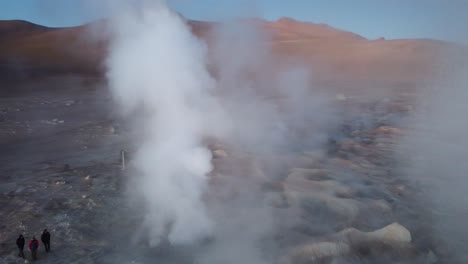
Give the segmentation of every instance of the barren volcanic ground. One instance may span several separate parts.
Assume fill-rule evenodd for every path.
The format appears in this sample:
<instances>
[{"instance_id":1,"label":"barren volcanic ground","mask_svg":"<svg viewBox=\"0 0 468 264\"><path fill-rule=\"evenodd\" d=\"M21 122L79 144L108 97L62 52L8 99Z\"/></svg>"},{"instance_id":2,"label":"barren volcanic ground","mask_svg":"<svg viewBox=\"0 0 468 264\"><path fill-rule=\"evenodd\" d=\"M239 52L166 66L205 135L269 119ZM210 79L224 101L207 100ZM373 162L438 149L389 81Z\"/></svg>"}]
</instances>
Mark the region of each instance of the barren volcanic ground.
<instances>
[{"instance_id":1,"label":"barren volcanic ground","mask_svg":"<svg viewBox=\"0 0 468 264\"><path fill-rule=\"evenodd\" d=\"M43 85L56 88L5 96L1 101L2 118L1 185L1 256L4 263L15 263L16 255L14 240L18 232L23 232L26 237L39 233L43 227L48 227L53 235L52 254L40 253L41 263L116 263L117 259L135 263L145 263L155 258L168 263L188 263L194 254L192 248L168 249L157 251L142 246L136 251L130 243L132 228L138 221L132 217L125 201L126 174L121 171L119 160L120 150L128 147L125 131L110 114L111 101L97 84L80 87L80 77L70 80L71 87L67 87L67 78L44 81ZM278 228L270 239L281 246L274 255L279 258L290 255L292 263L307 263L307 259L331 259L340 256L358 260L362 263L387 263L434 263L435 252L443 256L444 252L431 238L431 223L427 213L416 203L418 191L391 169L395 161L392 152L392 143L404 133L398 122L412 109L403 97L398 101L359 102L352 99L336 102L343 107L344 122L337 131L329 131L328 153L306 148L254 155L217 144L213 148L215 169L211 176L213 193L230 176L229 168L243 166L249 175L257 179L263 187L258 190L260 196L269 199ZM402 224L391 226L375 237L361 238L354 228L364 231L374 231L393 223ZM296 248L296 253L289 253L290 248ZM342 246L352 248L340 252ZM219 197L239 194L223 194ZM33 86L39 83L28 83Z\"/></svg>"},{"instance_id":2,"label":"barren volcanic ground","mask_svg":"<svg viewBox=\"0 0 468 264\"><path fill-rule=\"evenodd\" d=\"M283 19L275 22L262 22L262 27L274 30L273 51L283 55L298 53L302 57L325 66L312 68L325 74L317 83L338 88L330 94L346 93L349 85L362 95L367 92L356 87L356 83L367 84L362 89L382 85L374 89L394 89L389 97L381 96L367 97L339 95L333 102L342 121L334 130L328 131L325 145L311 146L306 144L309 135L306 128L297 140L297 147L280 149L270 153L252 153L219 141L211 144L214 166L206 199L208 205L241 197L248 191L224 187L232 181L231 170L241 168L254 187L255 196L266 201L271 212L274 231L264 238L264 248L258 249L270 263L453 263L445 245L437 239L432 230L431 214L422 201L423 192L416 183L410 182L395 169L401 158L394 155L395 143L405 134L404 119L414 110L412 94L415 82L409 78L419 74L428 74L424 68L413 69L415 65L423 65L432 47L442 45L435 41L410 40L402 41L370 41L348 32L339 31L326 26ZM18 258L14 241L20 232L28 239L33 235L38 236L43 228L48 228L52 235L52 252L47 254L40 250L38 263L186 263L194 263L201 252L216 248L216 238L197 246L175 247L166 244L156 250L144 244L132 245L132 235L141 217L137 208L133 208L126 197L131 168L120 170L120 150L125 149L132 153L126 126L112 113L113 104L103 79L82 71L96 72L99 66L87 67L88 63L94 63L98 60L89 55L81 63L72 64L90 50L83 49L68 58L65 51L44 46L59 45L65 41L81 45L80 41L74 42L73 32L80 29L45 29L17 22L0 27L2 75L0 107L0 263L23 263ZM201 33L205 22L191 22ZM66 63L66 73L57 72ZM14 70L10 67L15 57ZM227 210L234 204L226 203ZM27 72L28 65L35 70Z\"/></svg>"}]
</instances>

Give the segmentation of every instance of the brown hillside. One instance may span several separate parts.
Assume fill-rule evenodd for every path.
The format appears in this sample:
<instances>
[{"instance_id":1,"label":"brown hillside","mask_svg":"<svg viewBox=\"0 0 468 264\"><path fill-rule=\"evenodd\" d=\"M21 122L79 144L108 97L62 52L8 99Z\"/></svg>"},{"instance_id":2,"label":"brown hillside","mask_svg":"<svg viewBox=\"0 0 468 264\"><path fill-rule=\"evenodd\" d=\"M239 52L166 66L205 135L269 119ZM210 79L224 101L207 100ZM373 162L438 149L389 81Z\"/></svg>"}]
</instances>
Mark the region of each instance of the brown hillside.
<instances>
[{"instance_id":1,"label":"brown hillside","mask_svg":"<svg viewBox=\"0 0 468 264\"><path fill-rule=\"evenodd\" d=\"M252 20L259 28L268 34L273 53L277 56L301 62L309 65L316 81L327 82L331 81L335 83L340 82L344 85L356 82L372 83L377 82L410 83L430 75L437 61L436 59L449 44L441 41L412 39L400 40L368 40L356 34L338 29L322 24L298 21L288 18L282 18L276 21ZM23 21L0 21L0 71L10 71L97 73L102 72L102 61L106 52L107 41L103 21L76 27L66 28L47 28ZM188 21L195 34L206 39L216 23L200 21Z\"/></svg>"},{"instance_id":2,"label":"brown hillside","mask_svg":"<svg viewBox=\"0 0 468 264\"><path fill-rule=\"evenodd\" d=\"M52 29L31 23L26 21L16 20L4 20L6 21L1 21L0 26L0 38L13 37L17 37L20 35L31 34L35 33L44 32Z\"/></svg>"},{"instance_id":3,"label":"brown hillside","mask_svg":"<svg viewBox=\"0 0 468 264\"><path fill-rule=\"evenodd\" d=\"M356 40L364 40L364 38L356 34L349 32L333 28L325 24L319 24L307 22L302 22L290 18L284 17L274 21L265 23L264 28L271 30L275 40L281 41L294 40L299 38L302 39L327 38L344 38Z\"/></svg>"}]
</instances>

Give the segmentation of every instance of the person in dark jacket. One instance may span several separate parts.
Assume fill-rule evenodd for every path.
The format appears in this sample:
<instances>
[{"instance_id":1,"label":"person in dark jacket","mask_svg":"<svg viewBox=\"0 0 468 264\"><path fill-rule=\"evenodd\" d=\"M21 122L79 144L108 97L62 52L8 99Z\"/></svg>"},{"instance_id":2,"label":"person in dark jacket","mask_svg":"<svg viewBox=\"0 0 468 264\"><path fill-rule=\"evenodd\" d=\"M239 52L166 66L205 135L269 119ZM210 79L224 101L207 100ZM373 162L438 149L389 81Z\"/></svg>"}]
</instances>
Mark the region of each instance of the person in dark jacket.
<instances>
[{"instance_id":1,"label":"person in dark jacket","mask_svg":"<svg viewBox=\"0 0 468 264\"><path fill-rule=\"evenodd\" d=\"M28 247L30 250L32 255L32 259L35 260L37 260L37 251L39 247L39 242L33 235L33 238L29 241L28 246Z\"/></svg>"},{"instance_id":2,"label":"person in dark jacket","mask_svg":"<svg viewBox=\"0 0 468 264\"><path fill-rule=\"evenodd\" d=\"M19 252L18 255L20 257L25 258L24 251L25 240L22 234L20 234L16 241L16 246L17 244Z\"/></svg>"},{"instance_id":3,"label":"person in dark jacket","mask_svg":"<svg viewBox=\"0 0 468 264\"><path fill-rule=\"evenodd\" d=\"M41 241L43 242L46 252L50 252L50 234L47 229L44 229L44 230L41 236Z\"/></svg>"}]
</instances>

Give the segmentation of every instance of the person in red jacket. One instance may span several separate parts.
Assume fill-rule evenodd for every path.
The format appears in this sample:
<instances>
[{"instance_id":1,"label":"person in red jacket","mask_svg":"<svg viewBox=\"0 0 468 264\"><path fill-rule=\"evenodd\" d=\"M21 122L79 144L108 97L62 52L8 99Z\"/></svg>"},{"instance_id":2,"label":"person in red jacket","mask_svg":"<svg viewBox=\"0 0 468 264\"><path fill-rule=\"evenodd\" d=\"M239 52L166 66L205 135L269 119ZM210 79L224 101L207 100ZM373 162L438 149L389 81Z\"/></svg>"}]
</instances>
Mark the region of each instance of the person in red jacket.
<instances>
[{"instance_id":1,"label":"person in red jacket","mask_svg":"<svg viewBox=\"0 0 468 264\"><path fill-rule=\"evenodd\" d=\"M37 259L37 251L39 247L39 242L33 235L33 238L29 241L28 246L28 247L30 250L32 255L32 259L35 260Z\"/></svg>"}]
</instances>

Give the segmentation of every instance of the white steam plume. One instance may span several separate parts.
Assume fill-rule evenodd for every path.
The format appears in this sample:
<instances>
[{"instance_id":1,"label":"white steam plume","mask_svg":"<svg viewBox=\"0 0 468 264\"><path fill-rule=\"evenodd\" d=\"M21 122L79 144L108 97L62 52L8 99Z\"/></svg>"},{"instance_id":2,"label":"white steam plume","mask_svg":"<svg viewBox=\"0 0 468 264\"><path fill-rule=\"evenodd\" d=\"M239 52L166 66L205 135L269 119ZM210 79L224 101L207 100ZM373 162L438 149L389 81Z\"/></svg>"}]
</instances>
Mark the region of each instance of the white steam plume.
<instances>
[{"instance_id":1,"label":"white steam plume","mask_svg":"<svg viewBox=\"0 0 468 264\"><path fill-rule=\"evenodd\" d=\"M323 143L322 130L329 128L332 115L328 105L328 99L311 90L308 73L298 65L282 68L274 66L279 59L272 55L267 37L249 23L222 24L213 34L211 65L217 73L217 83L212 79L206 68L206 46L194 36L183 20L163 4L146 6L133 13L124 12L113 21L113 37L107 62L109 85L122 112L133 124L134 134L138 134L137 150L133 160L138 179L134 189L143 197L145 217L137 239L149 239L150 244L158 246L167 235L172 244L185 244L194 242L209 235L216 241L195 255L203 263L270 263L275 254L273 242L265 246L265 240L271 240L275 229L273 210L267 197L262 192L261 183L273 179L260 173L262 166L253 161L258 171L245 171L241 162L230 168L228 161L226 175L218 176L225 179L226 185L216 186L221 192L235 194L228 200L211 200L208 195L208 209L202 197L207 187L206 175L211 171L211 154L201 141L206 137L215 137L224 141L231 149L232 157L248 157L248 153L255 153L266 156L290 150L290 144L302 145L300 140L307 136L307 147L315 148ZM296 131L307 133L298 140ZM218 100L223 101L223 110L218 104Z\"/></svg>"},{"instance_id":2,"label":"white steam plume","mask_svg":"<svg viewBox=\"0 0 468 264\"><path fill-rule=\"evenodd\" d=\"M125 12L112 21L113 37L107 62L109 86L119 106L126 117L141 120L140 127L133 126L136 131L143 133L134 158L134 164L139 177L138 191L144 197L145 216L140 233L147 235L151 245L158 245L167 235L170 242L176 244L191 243L210 234L213 223L207 215L202 196L207 186L207 175L212 169L210 152L202 143L203 136L214 135L213 126L209 125L212 116L219 112L216 101L210 94L215 85L206 68L205 57L206 49L203 43L193 36L189 28L180 17L161 2L157 5L147 6L134 13Z\"/></svg>"}]
</instances>

